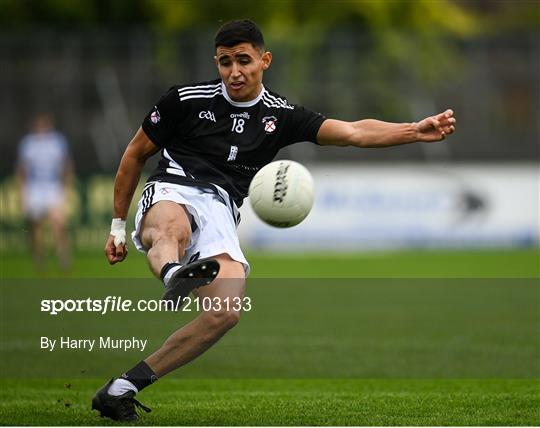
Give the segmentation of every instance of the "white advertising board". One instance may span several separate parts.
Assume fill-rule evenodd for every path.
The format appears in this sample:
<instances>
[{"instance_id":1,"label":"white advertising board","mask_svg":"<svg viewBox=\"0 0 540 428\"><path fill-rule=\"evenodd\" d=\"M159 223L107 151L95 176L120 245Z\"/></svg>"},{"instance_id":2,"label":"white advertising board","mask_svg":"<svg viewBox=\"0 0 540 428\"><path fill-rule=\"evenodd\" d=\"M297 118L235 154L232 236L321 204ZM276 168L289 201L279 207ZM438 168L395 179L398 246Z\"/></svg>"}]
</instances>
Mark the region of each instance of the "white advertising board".
<instances>
[{"instance_id":1,"label":"white advertising board","mask_svg":"<svg viewBox=\"0 0 540 428\"><path fill-rule=\"evenodd\" d=\"M502 165L469 164L463 165L429 165L425 164L371 165L361 164L357 166L339 165L308 167L313 175L316 188L315 204L308 218L298 226L288 229L277 229L266 225L256 218L247 200L241 210L243 217L239 232L243 245L249 248L298 250L359 249L412 247L478 247L495 246L499 247L539 245L540 239L539 214L539 166L534 164Z\"/></svg>"}]
</instances>

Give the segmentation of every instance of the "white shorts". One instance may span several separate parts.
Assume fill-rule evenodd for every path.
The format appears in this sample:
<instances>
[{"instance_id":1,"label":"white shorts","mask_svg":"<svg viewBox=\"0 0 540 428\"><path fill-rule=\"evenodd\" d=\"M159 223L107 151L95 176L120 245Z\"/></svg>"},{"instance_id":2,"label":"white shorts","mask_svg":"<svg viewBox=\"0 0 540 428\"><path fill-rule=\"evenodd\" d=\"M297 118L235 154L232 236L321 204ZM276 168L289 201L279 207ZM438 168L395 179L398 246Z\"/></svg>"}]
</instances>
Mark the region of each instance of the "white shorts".
<instances>
[{"instance_id":1,"label":"white shorts","mask_svg":"<svg viewBox=\"0 0 540 428\"><path fill-rule=\"evenodd\" d=\"M26 216L33 220L37 220L46 216L47 216L51 209L59 206L64 203L64 192L61 185L52 183L51 184L31 183L33 184L28 183L24 189L24 204Z\"/></svg>"},{"instance_id":2,"label":"white shorts","mask_svg":"<svg viewBox=\"0 0 540 428\"><path fill-rule=\"evenodd\" d=\"M184 205L191 217L192 227L192 234L190 242L180 263L185 264L200 258L210 257L225 253L234 260L242 263L247 278L250 270L250 266L242 252L236 230L240 217L236 206L226 191L215 185L219 192L219 196L211 191L191 186L186 186L163 182L150 182L145 185L141 198L138 203L138 208L135 219L135 229L132 234L132 240L138 250L146 254L146 249L141 242L140 231L142 219L151 206L160 201L171 201Z\"/></svg>"}]
</instances>

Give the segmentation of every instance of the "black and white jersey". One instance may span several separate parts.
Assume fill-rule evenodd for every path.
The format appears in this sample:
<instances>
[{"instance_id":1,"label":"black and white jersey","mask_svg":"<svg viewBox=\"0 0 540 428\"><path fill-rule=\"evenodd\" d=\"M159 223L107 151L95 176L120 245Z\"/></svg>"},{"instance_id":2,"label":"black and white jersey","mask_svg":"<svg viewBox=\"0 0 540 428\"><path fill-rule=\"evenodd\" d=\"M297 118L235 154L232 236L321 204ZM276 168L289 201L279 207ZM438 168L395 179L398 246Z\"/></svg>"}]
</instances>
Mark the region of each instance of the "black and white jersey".
<instances>
[{"instance_id":1,"label":"black and white jersey","mask_svg":"<svg viewBox=\"0 0 540 428\"><path fill-rule=\"evenodd\" d=\"M162 148L162 157L157 168L151 175L148 181L163 181L172 183L210 188L217 185L226 190L239 207L246 196L251 180L258 170L271 161L280 149L293 143L305 141L315 142L318 131L325 118L321 115L297 105L289 104L285 98L264 88L256 99L248 102L236 102L230 99L223 83L219 80L172 87L158 102L143 121L142 127L147 136L158 146Z\"/></svg>"}]
</instances>

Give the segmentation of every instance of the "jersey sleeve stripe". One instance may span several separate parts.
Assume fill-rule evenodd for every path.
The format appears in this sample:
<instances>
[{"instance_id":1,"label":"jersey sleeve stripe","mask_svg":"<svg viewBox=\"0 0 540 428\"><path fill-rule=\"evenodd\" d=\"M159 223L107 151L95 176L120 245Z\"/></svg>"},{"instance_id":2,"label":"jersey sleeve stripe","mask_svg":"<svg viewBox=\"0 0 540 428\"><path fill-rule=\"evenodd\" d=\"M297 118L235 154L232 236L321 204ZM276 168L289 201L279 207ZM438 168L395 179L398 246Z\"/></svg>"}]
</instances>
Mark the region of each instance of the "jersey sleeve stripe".
<instances>
[{"instance_id":1,"label":"jersey sleeve stripe","mask_svg":"<svg viewBox=\"0 0 540 428\"><path fill-rule=\"evenodd\" d=\"M180 89L178 92L180 96L184 96L184 95L200 93L203 94L213 93L217 91L221 91L221 88L219 87L215 88L207 89L194 89L186 90L181 92Z\"/></svg>"},{"instance_id":2,"label":"jersey sleeve stripe","mask_svg":"<svg viewBox=\"0 0 540 428\"><path fill-rule=\"evenodd\" d=\"M264 103L267 107L282 108L290 109L294 109L294 107L290 105L284 103L280 103L276 100L272 100L271 98L267 96L269 94L265 93L262 98Z\"/></svg>"},{"instance_id":3,"label":"jersey sleeve stripe","mask_svg":"<svg viewBox=\"0 0 540 428\"><path fill-rule=\"evenodd\" d=\"M281 108L281 106L271 103L267 100L264 98L262 98L262 100L265 106L271 108Z\"/></svg>"},{"instance_id":4,"label":"jersey sleeve stripe","mask_svg":"<svg viewBox=\"0 0 540 428\"><path fill-rule=\"evenodd\" d=\"M273 101L269 98L268 98L265 93L262 98L264 102L273 107L277 107L278 108L283 107L277 103Z\"/></svg>"},{"instance_id":5,"label":"jersey sleeve stripe","mask_svg":"<svg viewBox=\"0 0 540 428\"><path fill-rule=\"evenodd\" d=\"M264 95L270 100L273 101L281 106L281 107L289 109L294 109L294 107L290 105L284 100L281 98L275 97L268 92L266 90Z\"/></svg>"},{"instance_id":6,"label":"jersey sleeve stripe","mask_svg":"<svg viewBox=\"0 0 540 428\"><path fill-rule=\"evenodd\" d=\"M213 94L204 95L206 94L191 95L183 97L181 95L180 100L182 101L195 98L212 98L218 95L221 95L221 91L220 91Z\"/></svg>"},{"instance_id":7,"label":"jersey sleeve stripe","mask_svg":"<svg viewBox=\"0 0 540 428\"><path fill-rule=\"evenodd\" d=\"M180 88L178 90L179 93L182 92L189 90L202 89L200 90L209 89L213 89L217 88L221 86L221 83L217 83L217 84L208 85L204 85L188 86Z\"/></svg>"}]
</instances>

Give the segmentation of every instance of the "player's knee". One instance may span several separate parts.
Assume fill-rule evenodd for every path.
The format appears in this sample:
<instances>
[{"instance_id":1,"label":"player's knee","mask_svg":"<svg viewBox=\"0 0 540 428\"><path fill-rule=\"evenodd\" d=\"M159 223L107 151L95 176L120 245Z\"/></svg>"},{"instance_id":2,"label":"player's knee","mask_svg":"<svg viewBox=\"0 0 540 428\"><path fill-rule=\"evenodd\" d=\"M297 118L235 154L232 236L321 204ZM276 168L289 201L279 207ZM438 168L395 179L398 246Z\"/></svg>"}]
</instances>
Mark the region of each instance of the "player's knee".
<instances>
[{"instance_id":1,"label":"player's knee","mask_svg":"<svg viewBox=\"0 0 540 428\"><path fill-rule=\"evenodd\" d=\"M219 276L220 280L225 281L234 281L230 285L238 285L243 286L245 283L245 273L244 266L240 262L233 260L229 254L220 254L214 257L220 264L220 271Z\"/></svg>"},{"instance_id":2,"label":"player's knee","mask_svg":"<svg viewBox=\"0 0 540 428\"><path fill-rule=\"evenodd\" d=\"M241 315L240 311L231 310L226 312L225 321L224 319L224 324L227 329L228 330L234 327L239 323Z\"/></svg>"},{"instance_id":3,"label":"player's knee","mask_svg":"<svg viewBox=\"0 0 540 428\"><path fill-rule=\"evenodd\" d=\"M172 242L177 243L179 247L184 248L189 244L191 237L191 231L189 227L185 225L171 222L162 225L161 224L159 228L155 228L151 233L152 237L151 242L152 247L164 242Z\"/></svg>"},{"instance_id":4,"label":"player's knee","mask_svg":"<svg viewBox=\"0 0 540 428\"><path fill-rule=\"evenodd\" d=\"M217 334L222 334L237 325L240 319L240 311L232 310L230 307L228 310L224 309L217 311L212 311L204 313L205 322L211 331Z\"/></svg>"}]
</instances>

